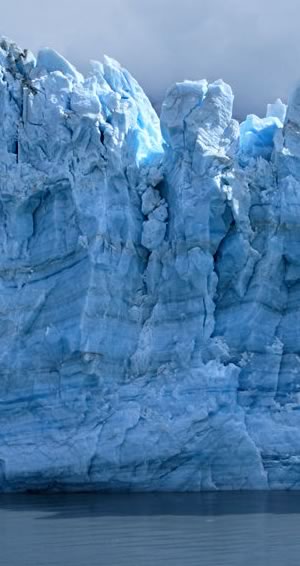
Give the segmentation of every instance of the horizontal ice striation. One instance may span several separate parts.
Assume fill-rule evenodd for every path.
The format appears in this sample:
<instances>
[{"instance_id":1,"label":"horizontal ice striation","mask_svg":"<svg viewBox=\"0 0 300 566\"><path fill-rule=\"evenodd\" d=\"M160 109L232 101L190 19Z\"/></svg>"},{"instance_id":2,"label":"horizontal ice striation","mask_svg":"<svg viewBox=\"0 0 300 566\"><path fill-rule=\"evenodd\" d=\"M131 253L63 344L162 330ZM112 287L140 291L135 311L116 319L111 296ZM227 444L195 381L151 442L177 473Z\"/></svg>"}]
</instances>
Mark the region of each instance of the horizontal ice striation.
<instances>
[{"instance_id":1,"label":"horizontal ice striation","mask_svg":"<svg viewBox=\"0 0 300 566\"><path fill-rule=\"evenodd\" d=\"M0 375L0 490L66 489L197 490L205 489L300 488L300 88L295 91L287 107L278 101L268 107L265 119L250 115L241 126L232 117L233 93L222 80L209 84L205 81L176 83L166 94L160 121L138 83L114 61L93 62L86 78L54 50L42 49L36 57L3 39L0 50Z\"/></svg>"}]
</instances>

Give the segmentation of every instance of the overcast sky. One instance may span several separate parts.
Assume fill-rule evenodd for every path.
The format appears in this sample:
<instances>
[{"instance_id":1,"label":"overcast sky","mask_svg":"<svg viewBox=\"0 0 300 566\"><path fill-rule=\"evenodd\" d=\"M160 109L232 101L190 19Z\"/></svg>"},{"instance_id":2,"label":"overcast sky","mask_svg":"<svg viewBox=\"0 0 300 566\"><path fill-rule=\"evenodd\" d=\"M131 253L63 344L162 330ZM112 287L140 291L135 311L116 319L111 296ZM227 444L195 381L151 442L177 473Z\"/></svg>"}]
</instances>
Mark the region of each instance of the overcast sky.
<instances>
[{"instance_id":1,"label":"overcast sky","mask_svg":"<svg viewBox=\"0 0 300 566\"><path fill-rule=\"evenodd\" d=\"M138 80L152 99L156 101L162 98L167 87L173 82L185 79L200 79L205 77L211 80L222 78L232 85L235 95L235 116L242 117L247 113L254 112L263 115L267 103L279 97L286 101L288 93L300 79L300 0L294 0L183 0L51 0L47 2L43 0L1 0L1 34L36 52L42 46L54 47L82 70L87 69L89 59L102 59L104 53L118 59Z\"/></svg>"}]
</instances>

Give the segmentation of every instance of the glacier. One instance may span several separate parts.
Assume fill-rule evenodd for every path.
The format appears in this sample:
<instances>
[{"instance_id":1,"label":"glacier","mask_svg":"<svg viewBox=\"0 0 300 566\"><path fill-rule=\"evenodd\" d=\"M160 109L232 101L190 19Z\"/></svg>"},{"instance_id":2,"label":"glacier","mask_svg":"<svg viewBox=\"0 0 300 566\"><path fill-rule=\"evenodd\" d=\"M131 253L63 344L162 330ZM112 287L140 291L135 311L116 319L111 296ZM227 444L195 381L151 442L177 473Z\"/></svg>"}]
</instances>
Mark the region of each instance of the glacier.
<instances>
[{"instance_id":1,"label":"glacier","mask_svg":"<svg viewBox=\"0 0 300 566\"><path fill-rule=\"evenodd\" d=\"M0 491L81 490L190 491L222 489L300 489L300 86L292 93L287 106L279 100L268 106L265 119L250 114L241 125L232 118L233 92L223 81L186 81L173 85L166 94L159 119L139 84L115 61L106 57L103 63L92 61L86 77L53 49L44 48L36 56L4 38L0 43L0 451Z\"/></svg>"}]
</instances>

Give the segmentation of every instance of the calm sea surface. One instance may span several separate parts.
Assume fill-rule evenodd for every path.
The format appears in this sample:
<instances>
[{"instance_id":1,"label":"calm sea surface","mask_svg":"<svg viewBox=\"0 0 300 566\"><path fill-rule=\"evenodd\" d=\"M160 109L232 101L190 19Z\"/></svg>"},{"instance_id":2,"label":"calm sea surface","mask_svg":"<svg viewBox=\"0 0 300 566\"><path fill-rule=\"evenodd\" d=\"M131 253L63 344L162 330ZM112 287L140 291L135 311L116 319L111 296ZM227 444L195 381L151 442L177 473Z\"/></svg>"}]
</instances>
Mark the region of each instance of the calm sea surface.
<instances>
[{"instance_id":1,"label":"calm sea surface","mask_svg":"<svg viewBox=\"0 0 300 566\"><path fill-rule=\"evenodd\" d=\"M39 495L0 495L0 566L160 566L300 566L300 492L250 493L215 493L179 495L152 494L148 495L105 495L101 494Z\"/></svg>"}]
</instances>

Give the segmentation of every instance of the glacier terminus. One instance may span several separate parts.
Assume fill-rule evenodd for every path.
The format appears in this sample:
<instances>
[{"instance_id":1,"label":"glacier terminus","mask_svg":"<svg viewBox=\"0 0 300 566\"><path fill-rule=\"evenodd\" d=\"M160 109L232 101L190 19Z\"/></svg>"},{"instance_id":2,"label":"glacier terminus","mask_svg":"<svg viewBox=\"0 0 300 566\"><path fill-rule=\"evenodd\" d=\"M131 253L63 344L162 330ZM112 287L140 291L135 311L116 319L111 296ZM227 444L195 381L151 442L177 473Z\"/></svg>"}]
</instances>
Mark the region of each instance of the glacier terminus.
<instances>
[{"instance_id":1,"label":"glacier terminus","mask_svg":"<svg viewBox=\"0 0 300 566\"><path fill-rule=\"evenodd\" d=\"M37 56L2 38L0 52L0 491L53 490L94 490L185 491L239 489L300 489L300 87L291 95L287 106L279 100L269 105L264 119L251 114L240 124L232 118L233 92L223 81L186 81L173 85L165 95L160 120L140 86L116 61L106 57L103 63L92 61L85 77L54 49L41 49Z\"/></svg>"}]
</instances>

